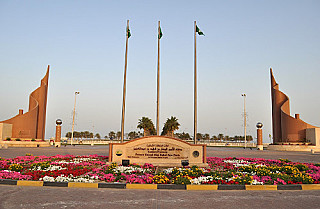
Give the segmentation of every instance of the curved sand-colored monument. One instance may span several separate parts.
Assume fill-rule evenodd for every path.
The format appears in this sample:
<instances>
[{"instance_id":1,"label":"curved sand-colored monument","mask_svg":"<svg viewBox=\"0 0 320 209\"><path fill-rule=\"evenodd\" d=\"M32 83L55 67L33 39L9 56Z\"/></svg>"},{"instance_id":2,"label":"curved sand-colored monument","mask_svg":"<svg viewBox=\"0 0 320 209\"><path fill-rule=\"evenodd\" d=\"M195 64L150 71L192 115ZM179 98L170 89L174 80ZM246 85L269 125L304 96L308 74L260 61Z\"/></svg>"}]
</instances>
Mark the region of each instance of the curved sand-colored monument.
<instances>
[{"instance_id":1,"label":"curved sand-colored monument","mask_svg":"<svg viewBox=\"0 0 320 209\"><path fill-rule=\"evenodd\" d=\"M272 72L272 68L270 68L271 84L272 109L272 116L273 138L273 144L279 144L289 142L297 143L306 142L306 129L313 128L317 128L317 127L309 124L300 119L299 114L295 114L295 118L290 116L290 112L289 97L285 94L279 90L279 86L276 82Z\"/></svg>"},{"instance_id":2,"label":"curved sand-colored monument","mask_svg":"<svg viewBox=\"0 0 320 209\"><path fill-rule=\"evenodd\" d=\"M47 100L48 83L49 71L50 66L48 65L46 74L41 81L41 85L34 91L30 94L29 101L29 111L23 115L23 110L19 110L19 114L12 118L1 122L0 123L12 124L12 138L19 138L40 139L44 139L45 137L46 110Z\"/></svg>"}]
</instances>

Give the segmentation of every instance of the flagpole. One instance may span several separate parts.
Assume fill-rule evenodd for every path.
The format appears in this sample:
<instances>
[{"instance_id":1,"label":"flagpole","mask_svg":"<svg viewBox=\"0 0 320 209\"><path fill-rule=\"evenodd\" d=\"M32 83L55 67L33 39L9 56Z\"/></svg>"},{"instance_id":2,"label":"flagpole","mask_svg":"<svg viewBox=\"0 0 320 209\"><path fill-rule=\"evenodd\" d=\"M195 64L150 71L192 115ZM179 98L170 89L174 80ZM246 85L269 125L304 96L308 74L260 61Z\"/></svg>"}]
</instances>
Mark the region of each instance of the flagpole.
<instances>
[{"instance_id":1,"label":"flagpole","mask_svg":"<svg viewBox=\"0 0 320 209\"><path fill-rule=\"evenodd\" d=\"M198 143L197 142L197 65L196 48L196 21L194 21L194 144Z\"/></svg>"},{"instance_id":2,"label":"flagpole","mask_svg":"<svg viewBox=\"0 0 320 209\"><path fill-rule=\"evenodd\" d=\"M157 72L157 109L156 122L156 126L157 136L159 136L159 96L160 86L159 88L160 82L160 21L158 21L158 37L157 35L158 39L158 55Z\"/></svg>"},{"instance_id":3,"label":"flagpole","mask_svg":"<svg viewBox=\"0 0 320 209\"><path fill-rule=\"evenodd\" d=\"M125 110L125 106L126 90L126 80L127 64L127 59L128 43L128 34L129 24L129 20L127 20L126 35L126 42L125 59L124 75L123 92L123 96L122 109L122 113L121 130L121 143L123 143L124 139L124 124Z\"/></svg>"}]
</instances>

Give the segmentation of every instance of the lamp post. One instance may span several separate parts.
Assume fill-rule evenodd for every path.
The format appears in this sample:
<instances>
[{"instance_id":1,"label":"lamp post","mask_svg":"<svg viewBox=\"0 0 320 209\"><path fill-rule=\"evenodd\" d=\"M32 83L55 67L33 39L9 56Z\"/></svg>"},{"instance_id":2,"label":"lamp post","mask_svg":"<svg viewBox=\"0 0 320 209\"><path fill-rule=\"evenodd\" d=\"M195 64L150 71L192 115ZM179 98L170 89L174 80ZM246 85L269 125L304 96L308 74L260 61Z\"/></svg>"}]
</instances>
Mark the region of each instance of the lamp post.
<instances>
[{"instance_id":1,"label":"lamp post","mask_svg":"<svg viewBox=\"0 0 320 209\"><path fill-rule=\"evenodd\" d=\"M75 100L74 104L73 117L72 127L71 142L71 146L73 143L74 133L74 129L75 115L76 101L76 96L81 92L75 92Z\"/></svg>"},{"instance_id":2,"label":"lamp post","mask_svg":"<svg viewBox=\"0 0 320 209\"><path fill-rule=\"evenodd\" d=\"M241 94L241 95L244 99L244 132L245 146L244 148L246 149L246 94Z\"/></svg>"}]
</instances>

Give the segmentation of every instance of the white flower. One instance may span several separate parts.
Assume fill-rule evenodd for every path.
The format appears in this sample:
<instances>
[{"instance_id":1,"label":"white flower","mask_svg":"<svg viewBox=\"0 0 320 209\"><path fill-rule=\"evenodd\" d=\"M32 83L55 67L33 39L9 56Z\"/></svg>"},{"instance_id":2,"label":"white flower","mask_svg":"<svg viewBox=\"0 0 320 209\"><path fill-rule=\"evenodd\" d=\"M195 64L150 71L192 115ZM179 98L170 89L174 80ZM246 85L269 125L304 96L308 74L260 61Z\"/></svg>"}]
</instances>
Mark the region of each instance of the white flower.
<instances>
[{"instance_id":1,"label":"white flower","mask_svg":"<svg viewBox=\"0 0 320 209\"><path fill-rule=\"evenodd\" d=\"M113 171L115 172L126 173L130 173L130 174L137 171L138 172L143 172L143 173L147 172L151 172L151 169L146 169L138 167L126 166L118 166L114 168Z\"/></svg>"},{"instance_id":2,"label":"white flower","mask_svg":"<svg viewBox=\"0 0 320 209\"><path fill-rule=\"evenodd\" d=\"M68 176L66 176L62 175L55 178L54 177L46 176L42 178L39 179L39 180L51 182L79 182L90 183L94 183L94 179L96 179L96 177L93 177L93 178L87 175L82 177L78 176L79 177L75 177L71 174Z\"/></svg>"},{"instance_id":3,"label":"white flower","mask_svg":"<svg viewBox=\"0 0 320 209\"><path fill-rule=\"evenodd\" d=\"M263 182L257 181L258 180L253 180L251 184L252 185L263 185Z\"/></svg>"},{"instance_id":4,"label":"white flower","mask_svg":"<svg viewBox=\"0 0 320 209\"><path fill-rule=\"evenodd\" d=\"M201 176L190 180L191 184L202 184L206 182L209 182L215 180L219 180L223 179L219 177L205 176Z\"/></svg>"}]
</instances>

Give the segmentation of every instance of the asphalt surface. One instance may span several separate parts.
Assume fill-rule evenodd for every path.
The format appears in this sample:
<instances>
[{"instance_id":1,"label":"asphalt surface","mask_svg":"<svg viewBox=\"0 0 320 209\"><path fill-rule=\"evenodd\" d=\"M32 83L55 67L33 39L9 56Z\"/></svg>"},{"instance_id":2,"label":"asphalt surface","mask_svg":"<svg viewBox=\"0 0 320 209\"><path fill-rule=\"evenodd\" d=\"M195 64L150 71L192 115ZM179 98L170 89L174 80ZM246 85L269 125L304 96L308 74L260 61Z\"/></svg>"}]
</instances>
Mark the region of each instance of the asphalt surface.
<instances>
[{"instance_id":1,"label":"asphalt surface","mask_svg":"<svg viewBox=\"0 0 320 209\"><path fill-rule=\"evenodd\" d=\"M228 209L235 208L239 209L244 208L273 208L277 209L294 208L320 208L319 201L320 195L320 191L181 191L159 190L130 190L108 189L62 188L30 187L10 186L0 186L0 207L4 209L13 209L62 208L109 208L116 209L124 208L145 209L152 208L156 209L169 208L222 208Z\"/></svg>"},{"instance_id":2,"label":"asphalt surface","mask_svg":"<svg viewBox=\"0 0 320 209\"><path fill-rule=\"evenodd\" d=\"M261 151L254 149L250 149L223 147L207 147L207 157L243 157L254 158L277 159L281 158L284 159L288 159L292 161L299 162L320 163L320 153L311 154L311 152L297 152L281 151L277 151L265 150ZM16 148L0 149L0 157L6 158L10 158L18 156L23 156L27 154L25 153L30 153L36 156L42 155L51 156L59 154L64 155L68 154L75 155L84 155L95 154L109 156L109 146L97 146L81 145L73 146L69 145L65 147L63 146L59 148L54 147L24 148Z\"/></svg>"},{"instance_id":3,"label":"asphalt surface","mask_svg":"<svg viewBox=\"0 0 320 209\"><path fill-rule=\"evenodd\" d=\"M79 188L37 187L28 187L0 185L0 208L6 209L68 208L175 208L278 208L320 208L320 190L306 191L204 191L172 190L144 190ZM262 151L239 148L227 148L207 147L207 157L250 157L272 159L286 158L292 161L305 162L320 163L320 154L312 154L308 152L288 152L272 151L266 150ZM7 158L18 156L24 156L27 152L36 155L44 155L51 156L59 154L86 155L91 154L108 155L108 146L86 146L70 146L58 148L53 147L43 148L16 148L0 149L0 157Z\"/></svg>"}]
</instances>

